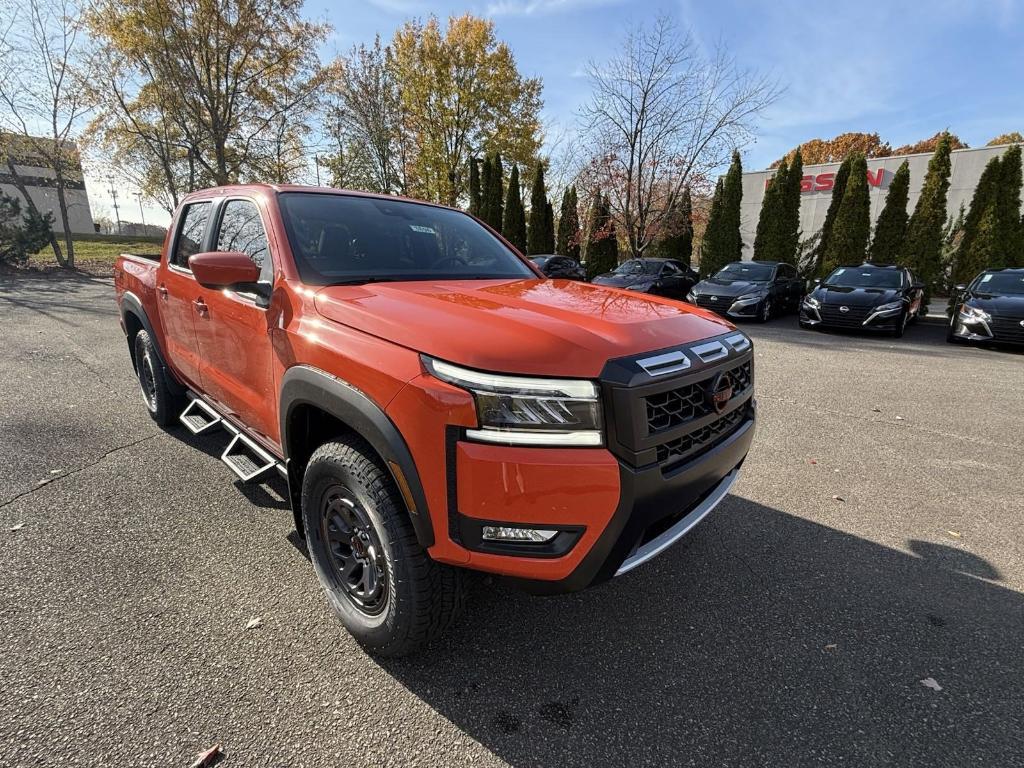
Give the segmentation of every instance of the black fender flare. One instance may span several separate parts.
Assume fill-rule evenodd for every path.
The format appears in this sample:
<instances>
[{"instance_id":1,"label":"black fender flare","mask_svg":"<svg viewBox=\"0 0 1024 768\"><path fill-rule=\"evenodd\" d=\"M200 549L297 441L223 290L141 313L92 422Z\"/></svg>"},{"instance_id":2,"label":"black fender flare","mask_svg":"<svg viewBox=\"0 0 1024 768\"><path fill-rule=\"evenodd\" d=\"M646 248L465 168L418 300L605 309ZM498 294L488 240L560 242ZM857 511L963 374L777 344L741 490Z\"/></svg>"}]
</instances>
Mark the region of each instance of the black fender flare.
<instances>
[{"instance_id":1,"label":"black fender flare","mask_svg":"<svg viewBox=\"0 0 1024 768\"><path fill-rule=\"evenodd\" d=\"M179 395L184 393L185 389L167 364L163 351L160 346L159 338L156 334L142 302L134 293L127 291L121 295L120 306L121 318L127 335L127 319L129 315L133 316L147 333L152 341L160 365L165 373L165 377L174 393ZM132 347L132 339L128 338L128 342L130 355L135 366L134 351Z\"/></svg>"},{"instance_id":2,"label":"black fender flare","mask_svg":"<svg viewBox=\"0 0 1024 768\"><path fill-rule=\"evenodd\" d=\"M288 369L282 379L279 404L280 431L288 475L292 505L298 531L303 534L299 507L301 483L291 450L292 437L289 433L294 409L301 405L308 405L327 412L367 441L384 461L386 468L409 507L410 516L419 544L425 548L434 544L434 531L422 484L412 455L399 430L383 410L363 392L329 373L307 365L297 365ZM396 466L403 477L397 477Z\"/></svg>"}]
</instances>

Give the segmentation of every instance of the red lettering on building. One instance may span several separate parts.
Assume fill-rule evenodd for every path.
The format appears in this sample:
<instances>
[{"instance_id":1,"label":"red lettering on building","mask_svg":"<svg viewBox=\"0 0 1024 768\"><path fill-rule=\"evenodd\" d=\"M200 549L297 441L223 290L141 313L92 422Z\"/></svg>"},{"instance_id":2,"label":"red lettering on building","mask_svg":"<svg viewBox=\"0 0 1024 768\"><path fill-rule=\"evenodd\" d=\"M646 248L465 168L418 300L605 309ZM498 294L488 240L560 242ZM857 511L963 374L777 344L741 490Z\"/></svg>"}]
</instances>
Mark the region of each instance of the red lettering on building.
<instances>
[{"instance_id":1,"label":"red lettering on building","mask_svg":"<svg viewBox=\"0 0 1024 768\"><path fill-rule=\"evenodd\" d=\"M801 193L818 192L824 192L831 191L834 187L835 172L827 172L815 175L804 175L801 179ZM884 169L880 168L875 171L868 170L866 175L868 184L875 187L881 187L884 179ZM769 188L772 178L765 180L765 189Z\"/></svg>"}]
</instances>

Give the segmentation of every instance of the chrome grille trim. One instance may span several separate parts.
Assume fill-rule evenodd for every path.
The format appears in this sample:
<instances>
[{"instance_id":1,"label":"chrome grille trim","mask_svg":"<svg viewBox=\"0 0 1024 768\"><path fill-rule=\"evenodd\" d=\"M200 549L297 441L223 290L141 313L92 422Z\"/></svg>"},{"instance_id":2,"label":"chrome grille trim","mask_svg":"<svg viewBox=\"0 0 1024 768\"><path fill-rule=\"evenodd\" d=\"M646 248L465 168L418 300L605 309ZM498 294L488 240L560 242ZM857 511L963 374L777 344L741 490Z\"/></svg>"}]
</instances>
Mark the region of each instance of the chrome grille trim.
<instances>
[{"instance_id":1,"label":"chrome grille trim","mask_svg":"<svg viewBox=\"0 0 1024 768\"><path fill-rule=\"evenodd\" d=\"M690 360L682 351L674 351L636 361L637 365L649 375L653 377L676 373L687 369L692 365Z\"/></svg>"}]
</instances>

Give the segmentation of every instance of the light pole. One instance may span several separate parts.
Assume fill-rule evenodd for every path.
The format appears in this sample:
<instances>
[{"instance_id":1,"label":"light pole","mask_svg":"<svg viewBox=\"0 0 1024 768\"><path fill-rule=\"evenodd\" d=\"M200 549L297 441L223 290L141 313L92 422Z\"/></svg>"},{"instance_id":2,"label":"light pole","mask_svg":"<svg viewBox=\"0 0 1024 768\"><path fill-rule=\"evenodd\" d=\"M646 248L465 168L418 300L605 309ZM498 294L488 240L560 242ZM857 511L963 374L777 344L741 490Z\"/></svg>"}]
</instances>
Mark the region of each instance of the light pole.
<instances>
[{"instance_id":1,"label":"light pole","mask_svg":"<svg viewBox=\"0 0 1024 768\"><path fill-rule=\"evenodd\" d=\"M143 234L145 234L146 226L142 201L143 196L141 192L137 191L133 193L137 198L139 204L142 227L143 227Z\"/></svg>"},{"instance_id":2,"label":"light pole","mask_svg":"<svg viewBox=\"0 0 1024 768\"><path fill-rule=\"evenodd\" d=\"M122 234L121 226L121 222L119 214L119 209L117 201L117 192L113 183L113 175L106 177L110 186L109 190L112 198L115 215L118 236Z\"/></svg>"}]
</instances>

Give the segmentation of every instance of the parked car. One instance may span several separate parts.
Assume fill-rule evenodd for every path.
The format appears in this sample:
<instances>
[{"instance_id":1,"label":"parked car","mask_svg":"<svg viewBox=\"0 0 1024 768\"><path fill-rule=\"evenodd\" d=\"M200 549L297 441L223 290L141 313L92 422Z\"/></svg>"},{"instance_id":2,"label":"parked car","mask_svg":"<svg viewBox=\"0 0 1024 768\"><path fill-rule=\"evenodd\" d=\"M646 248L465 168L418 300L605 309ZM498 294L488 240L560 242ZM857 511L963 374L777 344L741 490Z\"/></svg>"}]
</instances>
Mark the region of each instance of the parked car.
<instances>
[{"instance_id":1,"label":"parked car","mask_svg":"<svg viewBox=\"0 0 1024 768\"><path fill-rule=\"evenodd\" d=\"M592 279L593 284L664 296L682 300L699 278L695 270L679 260L658 258L627 259L613 271L599 275Z\"/></svg>"},{"instance_id":2,"label":"parked car","mask_svg":"<svg viewBox=\"0 0 1024 768\"><path fill-rule=\"evenodd\" d=\"M801 302L799 321L802 328L840 328L887 332L896 337L902 336L908 323L915 321L922 310L923 284L908 268L866 263L858 267L841 267L836 269L822 281L816 280L814 289Z\"/></svg>"},{"instance_id":3,"label":"parked car","mask_svg":"<svg viewBox=\"0 0 1024 768\"><path fill-rule=\"evenodd\" d=\"M113 270L121 320L148 413L161 426L181 421L194 434L223 429L230 438L221 458L244 483L278 473L286 479L294 521L332 608L360 643L382 655L406 654L447 626L461 607L463 569L498 573L538 592L572 591L626 573L665 550L708 514L729 491L752 442L755 417L752 341L724 320L712 319L680 302L577 282L549 280L474 218L456 209L390 197L288 186L243 185L192 192L178 208L161 255L122 255Z\"/></svg>"},{"instance_id":4,"label":"parked car","mask_svg":"<svg viewBox=\"0 0 1024 768\"><path fill-rule=\"evenodd\" d=\"M536 255L529 258L547 277L578 280L586 280L585 271L581 264L571 257L562 255Z\"/></svg>"},{"instance_id":5,"label":"parked car","mask_svg":"<svg viewBox=\"0 0 1024 768\"><path fill-rule=\"evenodd\" d=\"M947 340L951 342L993 342L1019 345L1024 343L1024 269L984 270L967 286L957 285L957 306L947 331Z\"/></svg>"},{"instance_id":6,"label":"parked car","mask_svg":"<svg viewBox=\"0 0 1024 768\"><path fill-rule=\"evenodd\" d=\"M687 298L689 302L732 318L753 318L764 323L774 316L797 310L803 291L803 284L792 265L778 262L762 261L741 261L728 264L711 277L701 281L694 286Z\"/></svg>"}]
</instances>

